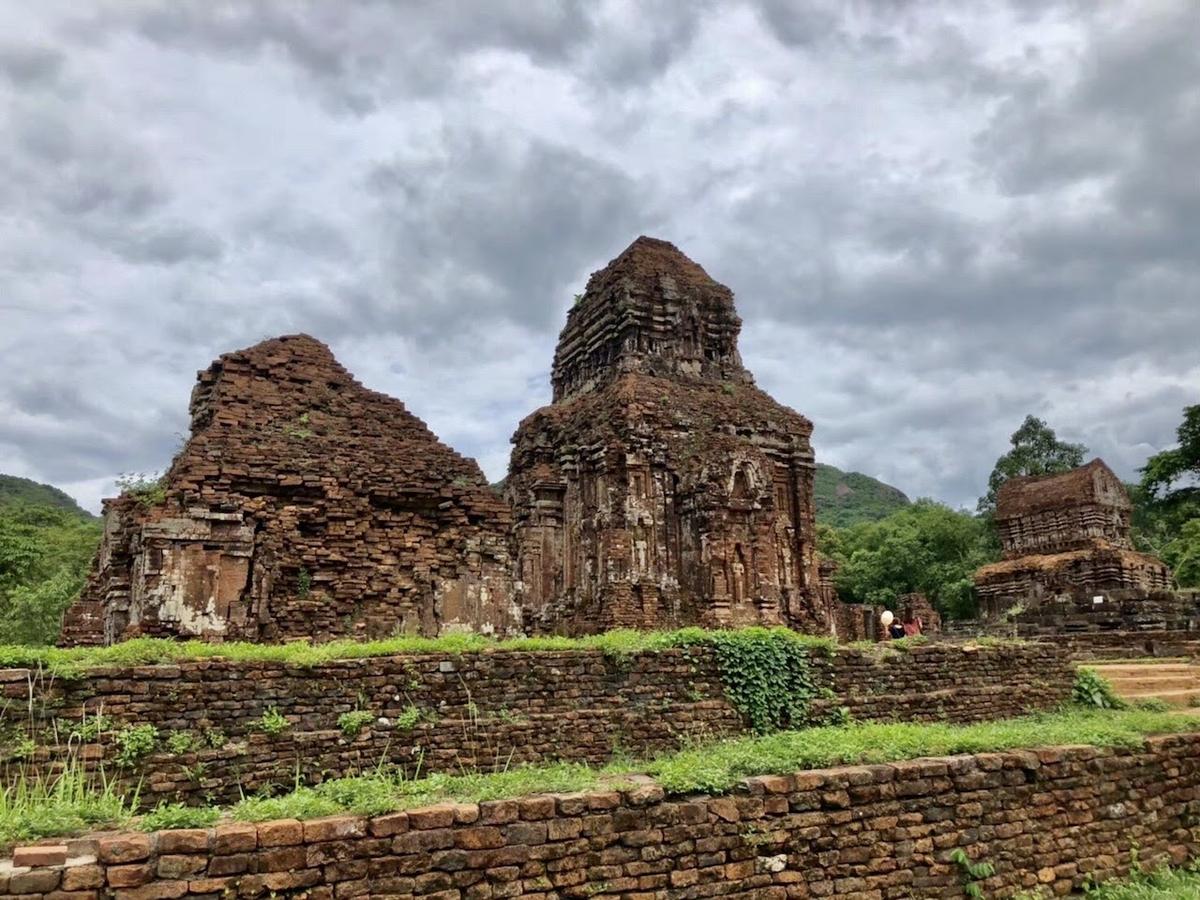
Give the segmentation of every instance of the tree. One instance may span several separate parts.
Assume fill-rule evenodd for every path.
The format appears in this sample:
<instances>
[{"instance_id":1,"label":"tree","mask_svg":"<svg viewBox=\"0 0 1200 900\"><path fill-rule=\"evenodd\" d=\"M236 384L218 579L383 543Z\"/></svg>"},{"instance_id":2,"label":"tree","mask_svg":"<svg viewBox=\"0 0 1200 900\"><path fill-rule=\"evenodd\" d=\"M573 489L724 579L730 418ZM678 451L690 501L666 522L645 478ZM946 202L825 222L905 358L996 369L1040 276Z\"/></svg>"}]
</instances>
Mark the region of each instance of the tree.
<instances>
[{"instance_id":1,"label":"tree","mask_svg":"<svg viewBox=\"0 0 1200 900\"><path fill-rule=\"evenodd\" d=\"M1183 421L1177 430L1179 447L1162 451L1150 457L1141 470L1142 480L1131 493L1134 501L1134 538L1140 548L1159 556L1171 567L1179 587L1200 587L1200 404L1184 408Z\"/></svg>"},{"instance_id":2,"label":"tree","mask_svg":"<svg viewBox=\"0 0 1200 900\"><path fill-rule=\"evenodd\" d=\"M1162 548L1162 559L1172 568L1176 581L1181 588L1200 588L1200 518L1193 518L1180 528L1176 537Z\"/></svg>"},{"instance_id":3,"label":"tree","mask_svg":"<svg viewBox=\"0 0 1200 900\"><path fill-rule=\"evenodd\" d=\"M1071 470L1083 464L1083 458L1088 451L1085 445L1059 441L1054 431L1042 420L1032 415L1028 415L1018 430L1010 436L1011 450L998 458L988 481L988 492L978 501L978 512L989 516L994 513L997 495L1001 486L1012 477L1049 474Z\"/></svg>"},{"instance_id":4,"label":"tree","mask_svg":"<svg viewBox=\"0 0 1200 900\"><path fill-rule=\"evenodd\" d=\"M54 506L19 503L12 505L0 505L0 643L47 644L57 639L62 614L81 588L100 535L100 522Z\"/></svg>"},{"instance_id":5,"label":"tree","mask_svg":"<svg viewBox=\"0 0 1200 900\"><path fill-rule=\"evenodd\" d=\"M1141 485L1151 499L1171 505L1190 504L1200 498L1200 487L1194 483L1200 479L1200 404L1184 408L1184 420L1177 430L1179 447L1152 455L1141 470L1142 476Z\"/></svg>"},{"instance_id":6,"label":"tree","mask_svg":"<svg viewBox=\"0 0 1200 900\"><path fill-rule=\"evenodd\" d=\"M819 535L820 549L839 563L836 581L840 597L846 601L890 606L903 594L921 592L945 615L956 619L973 615L972 576L976 568L995 559L985 525L980 519L929 500L922 500L877 522L865 523Z\"/></svg>"}]
</instances>

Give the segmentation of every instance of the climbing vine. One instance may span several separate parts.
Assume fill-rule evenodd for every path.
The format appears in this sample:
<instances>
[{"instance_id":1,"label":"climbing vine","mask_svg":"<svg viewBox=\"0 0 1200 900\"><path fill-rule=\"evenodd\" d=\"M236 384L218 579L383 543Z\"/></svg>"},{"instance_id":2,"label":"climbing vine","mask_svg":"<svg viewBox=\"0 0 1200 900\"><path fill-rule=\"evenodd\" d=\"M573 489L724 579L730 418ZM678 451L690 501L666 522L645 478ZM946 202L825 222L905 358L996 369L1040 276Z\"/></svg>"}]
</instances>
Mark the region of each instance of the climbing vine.
<instances>
[{"instance_id":1,"label":"climbing vine","mask_svg":"<svg viewBox=\"0 0 1200 900\"><path fill-rule=\"evenodd\" d=\"M724 689L731 704L744 715L755 732L762 733L808 724L810 703L820 690L812 664L813 653L828 652L824 644L807 639L787 628L754 628L706 633L705 642L714 648Z\"/></svg>"}]
</instances>

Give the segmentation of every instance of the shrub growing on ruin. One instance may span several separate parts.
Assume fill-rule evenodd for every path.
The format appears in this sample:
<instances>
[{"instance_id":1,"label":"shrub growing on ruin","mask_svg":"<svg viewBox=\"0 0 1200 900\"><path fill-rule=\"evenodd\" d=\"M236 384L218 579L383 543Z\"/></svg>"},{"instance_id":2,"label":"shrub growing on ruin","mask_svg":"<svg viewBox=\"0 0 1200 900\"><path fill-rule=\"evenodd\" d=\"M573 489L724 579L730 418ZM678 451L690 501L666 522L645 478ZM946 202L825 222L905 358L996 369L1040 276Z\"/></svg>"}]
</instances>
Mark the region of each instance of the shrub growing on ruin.
<instances>
[{"instance_id":1,"label":"shrub growing on ruin","mask_svg":"<svg viewBox=\"0 0 1200 900\"><path fill-rule=\"evenodd\" d=\"M745 717L755 732L764 733L787 727L799 727L808 721L809 705L819 690L810 664L813 644L800 639L789 629L748 628L743 630L711 632L703 639L716 651L721 679L728 699Z\"/></svg>"},{"instance_id":2,"label":"shrub growing on ruin","mask_svg":"<svg viewBox=\"0 0 1200 900\"><path fill-rule=\"evenodd\" d=\"M270 736L278 736L289 728L290 724L285 716L274 706L270 706L262 713L258 725L259 730Z\"/></svg>"},{"instance_id":3,"label":"shrub growing on ruin","mask_svg":"<svg viewBox=\"0 0 1200 900\"><path fill-rule=\"evenodd\" d=\"M419 722L422 717L421 711L413 705L409 705L395 718L395 726L397 730L404 731L412 730Z\"/></svg>"},{"instance_id":4,"label":"shrub growing on ruin","mask_svg":"<svg viewBox=\"0 0 1200 900\"><path fill-rule=\"evenodd\" d=\"M118 750L115 758L118 765L123 768L131 768L135 766L146 756L153 752L157 744L159 736L157 728L151 724L147 723L133 726L128 726L116 734L116 742Z\"/></svg>"},{"instance_id":5,"label":"shrub growing on ruin","mask_svg":"<svg viewBox=\"0 0 1200 900\"><path fill-rule=\"evenodd\" d=\"M1122 709L1127 708L1127 704L1114 691L1110 683L1092 668L1082 668L1078 671L1072 690L1072 699L1076 704L1103 709Z\"/></svg>"},{"instance_id":6,"label":"shrub growing on ruin","mask_svg":"<svg viewBox=\"0 0 1200 900\"><path fill-rule=\"evenodd\" d=\"M343 735L348 738L354 738L366 727L373 722L375 718L374 714L366 710L354 710L343 713L338 717L337 724Z\"/></svg>"}]
</instances>

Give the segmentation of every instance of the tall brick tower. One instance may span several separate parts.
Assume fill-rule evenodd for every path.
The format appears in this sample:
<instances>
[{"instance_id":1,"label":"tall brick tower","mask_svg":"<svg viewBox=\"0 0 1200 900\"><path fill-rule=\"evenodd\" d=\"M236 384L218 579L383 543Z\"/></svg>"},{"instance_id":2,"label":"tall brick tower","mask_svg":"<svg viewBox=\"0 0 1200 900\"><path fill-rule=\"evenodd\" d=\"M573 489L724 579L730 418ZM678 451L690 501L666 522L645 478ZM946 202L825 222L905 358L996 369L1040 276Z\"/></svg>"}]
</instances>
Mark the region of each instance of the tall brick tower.
<instances>
[{"instance_id":1,"label":"tall brick tower","mask_svg":"<svg viewBox=\"0 0 1200 900\"><path fill-rule=\"evenodd\" d=\"M506 492L514 508L518 583L527 628L586 634L614 627L727 626L776 623L823 634L830 630L830 612L821 598L814 545L813 464L810 421L757 389L737 350L740 321L730 292L669 242L641 236L605 268L593 274L560 335L553 366L553 402L524 419L515 435Z\"/></svg>"}]
</instances>

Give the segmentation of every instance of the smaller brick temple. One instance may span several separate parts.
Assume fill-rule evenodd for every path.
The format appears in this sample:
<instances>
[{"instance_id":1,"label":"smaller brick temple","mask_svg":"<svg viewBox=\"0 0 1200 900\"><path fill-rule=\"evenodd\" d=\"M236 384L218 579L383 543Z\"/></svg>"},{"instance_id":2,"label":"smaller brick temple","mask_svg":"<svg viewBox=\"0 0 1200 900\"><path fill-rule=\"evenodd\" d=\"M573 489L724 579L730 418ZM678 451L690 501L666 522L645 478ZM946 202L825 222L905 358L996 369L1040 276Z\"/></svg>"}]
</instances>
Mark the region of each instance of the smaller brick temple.
<instances>
[{"instance_id":1,"label":"smaller brick temple","mask_svg":"<svg viewBox=\"0 0 1200 900\"><path fill-rule=\"evenodd\" d=\"M561 332L552 368L553 402L522 421L515 436L506 488L515 516L516 571L528 628L581 634L618 627L782 625L828 634L832 619L821 588L814 542L812 423L756 387L737 350L740 321L730 292L669 242L641 236L603 269L593 274Z\"/></svg>"},{"instance_id":2,"label":"smaller brick temple","mask_svg":"<svg viewBox=\"0 0 1200 900\"><path fill-rule=\"evenodd\" d=\"M1085 465L1060 474L1012 478L1002 486L997 496L996 521L1005 559L977 570L974 581L983 617L997 616L1014 603L1030 608L1056 600L1074 602L1088 609L1097 596L1110 600L1170 591L1172 574L1161 560L1135 550L1130 537L1132 505L1124 485L1102 460L1096 459Z\"/></svg>"},{"instance_id":3,"label":"smaller brick temple","mask_svg":"<svg viewBox=\"0 0 1200 900\"><path fill-rule=\"evenodd\" d=\"M383 636L399 632L434 635L458 629L498 633L519 629L520 615L514 601L509 544L512 514L490 487L478 465L444 445L399 400L365 389L336 361L328 347L308 335L290 335L222 356L199 375L190 403L191 435L163 479L163 496L149 500L128 495L105 501L104 536L84 591L65 617L61 644L106 644L139 635L277 641L304 637Z\"/></svg>"}]
</instances>

